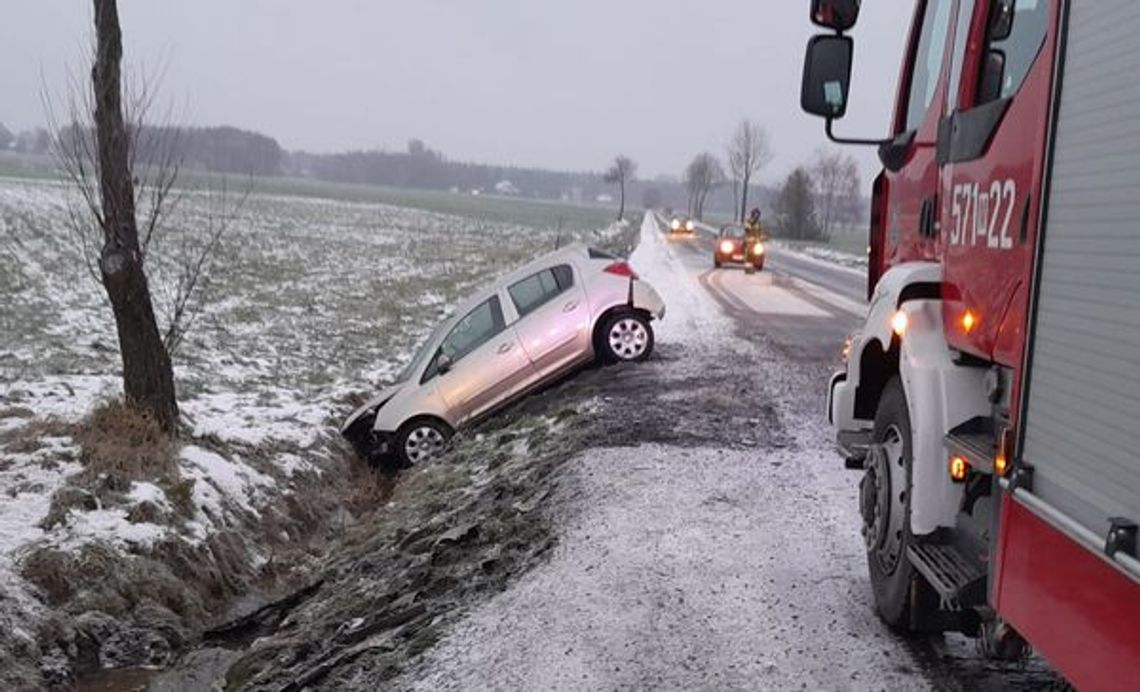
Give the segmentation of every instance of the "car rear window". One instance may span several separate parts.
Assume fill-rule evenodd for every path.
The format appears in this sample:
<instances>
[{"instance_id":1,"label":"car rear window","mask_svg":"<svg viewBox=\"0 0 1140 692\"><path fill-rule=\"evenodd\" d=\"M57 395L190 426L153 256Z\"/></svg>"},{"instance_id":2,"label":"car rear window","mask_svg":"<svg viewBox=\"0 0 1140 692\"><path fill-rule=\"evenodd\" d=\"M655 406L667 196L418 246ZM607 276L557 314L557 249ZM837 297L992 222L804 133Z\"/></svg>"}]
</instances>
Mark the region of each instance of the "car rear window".
<instances>
[{"instance_id":1,"label":"car rear window","mask_svg":"<svg viewBox=\"0 0 1140 692\"><path fill-rule=\"evenodd\" d=\"M592 247L588 249L588 254L591 259L607 259L616 260L620 258L615 255Z\"/></svg>"}]
</instances>

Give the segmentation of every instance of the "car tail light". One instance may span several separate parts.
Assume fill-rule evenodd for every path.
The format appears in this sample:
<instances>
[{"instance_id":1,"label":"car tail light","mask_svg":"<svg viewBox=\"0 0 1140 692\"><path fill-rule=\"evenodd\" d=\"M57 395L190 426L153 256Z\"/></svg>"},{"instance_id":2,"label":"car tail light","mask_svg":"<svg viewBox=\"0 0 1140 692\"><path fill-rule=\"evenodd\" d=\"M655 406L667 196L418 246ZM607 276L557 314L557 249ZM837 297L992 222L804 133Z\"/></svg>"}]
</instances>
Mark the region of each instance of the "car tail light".
<instances>
[{"instance_id":1,"label":"car tail light","mask_svg":"<svg viewBox=\"0 0 1140 692\"><path fill-rule=\"evenodd\" d=\"M617 261L605 267L604 272L623 277L628 277L634 279L640 279L637 274L627 262L623 261Z\"/></svg>"}]
</instances>

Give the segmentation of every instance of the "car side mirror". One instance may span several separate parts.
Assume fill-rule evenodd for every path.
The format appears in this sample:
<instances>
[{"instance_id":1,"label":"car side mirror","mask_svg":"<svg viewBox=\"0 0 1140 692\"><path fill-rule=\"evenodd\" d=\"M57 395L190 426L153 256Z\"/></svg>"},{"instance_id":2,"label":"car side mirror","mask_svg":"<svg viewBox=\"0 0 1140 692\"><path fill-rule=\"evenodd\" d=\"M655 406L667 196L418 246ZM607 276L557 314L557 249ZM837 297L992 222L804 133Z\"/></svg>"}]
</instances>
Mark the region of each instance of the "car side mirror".
<instances>
[{"instance_id":1,"label":"car side mirror","mask_svg":"<svg viewBox=\"0 0 1140 692\"><path fill-rule=\"evenodd\" d=\"M841 118L846 114L853 56L853 41L850 37L831 35L816 35L809 42L805 59L801 93L801 107L805 112L832 120Z\"/></svg>"},{"instance_id":2,"label":"car side mirror","mask_svg":"<svg viewBox=\"0 0 1140 692\"><path fill-rule=\"evenodd\" d=\"M811 20L814 24L841 32L851 29L857 22L861 1L857 0L813 0L811 6Z\"/></svg>"},{"instance_id":3,"label":"car side mirror","mask_svg":"<svg viewBox=\"0 0 1140 692\"><path fill-rule=\"evenodd\" d=\"M453 368L454 364L452 357L441 351L436 360L436 369L439 374L445 374Z\"/></svg>"}]
</instances>

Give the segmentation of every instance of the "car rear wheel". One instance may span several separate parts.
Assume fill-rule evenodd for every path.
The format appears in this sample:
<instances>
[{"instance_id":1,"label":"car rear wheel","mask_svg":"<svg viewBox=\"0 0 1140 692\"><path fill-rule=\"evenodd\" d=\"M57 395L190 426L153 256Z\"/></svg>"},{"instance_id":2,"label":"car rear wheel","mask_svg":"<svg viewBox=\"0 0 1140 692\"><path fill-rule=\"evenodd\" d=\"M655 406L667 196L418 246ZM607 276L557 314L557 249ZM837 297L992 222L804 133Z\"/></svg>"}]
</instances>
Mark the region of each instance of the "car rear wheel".
<instances>
[{"instance_id":1,"label":"car rear wheel","mask_svg":"<svg viewBox=\"0 0 1140 692\"><path fill-rule=\"evenodd\" d=\"M643 361L649 357L654 347L654 333L649 319L640 313L634 312L621 312L609 318L601 330L599 341L600 353L604 360L611 362L628 362Z\"/></svg>"},{"instance_id":2,"label":"car rear wheel","mask_svg":"<svg viewBox=\"0 0 1140 692\"><path fill-rule=\"evenodd\" d=\"M454 433L448 426L437 420L424 418L414 420L402 426L395 439L396 453L403 466L408 467L431 461L442 454Z\"/></svg>"}]
</instances>

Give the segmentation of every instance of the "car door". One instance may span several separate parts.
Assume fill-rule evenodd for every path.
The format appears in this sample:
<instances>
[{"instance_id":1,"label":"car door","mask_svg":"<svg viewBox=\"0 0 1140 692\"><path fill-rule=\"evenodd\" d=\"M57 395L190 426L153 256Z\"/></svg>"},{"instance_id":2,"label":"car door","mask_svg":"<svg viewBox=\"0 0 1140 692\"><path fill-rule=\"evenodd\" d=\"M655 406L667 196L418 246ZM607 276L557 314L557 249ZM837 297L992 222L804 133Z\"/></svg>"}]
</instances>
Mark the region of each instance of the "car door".
<instances>
[{"instance_id":1,"label":"car door","mask_svg":"<svg viewBox=\"0 0 1140 692\"><path fill-rule=\"evenodd\" d=\"M521 384L533 378L533 368L523 348L515 328L506 326L500 297L495 295L475 307L459 320L444 339L425 375L425 380L435 379L438 391L457 423L463 423L489 410L509 397Z\"/></svg>"},{"instance_id":2,"label":"car door","mask_svg":"<svg viewBox=\"0 0 1140 692\"><path fill-rule=\"evenodd\" d=\"M516 327L520 339L538 378L545 378L588 357L590 352L590 311L580 279L573 265L564 263L541 270L510 285L507 291L519 317Z\"/></svg>"}]
</instances>

